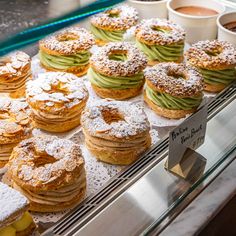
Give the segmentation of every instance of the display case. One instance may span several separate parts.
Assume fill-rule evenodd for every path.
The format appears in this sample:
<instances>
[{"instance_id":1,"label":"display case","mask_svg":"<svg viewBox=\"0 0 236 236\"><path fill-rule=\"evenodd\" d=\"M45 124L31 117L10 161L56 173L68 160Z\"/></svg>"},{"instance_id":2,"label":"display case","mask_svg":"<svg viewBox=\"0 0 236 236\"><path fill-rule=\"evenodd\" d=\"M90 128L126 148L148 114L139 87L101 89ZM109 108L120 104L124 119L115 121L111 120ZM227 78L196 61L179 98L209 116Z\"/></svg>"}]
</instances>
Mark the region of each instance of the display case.
<instances>
[{"instance_id":1,"label":"display case","mask_svg":"<svg viewBox=\"0 0 236 236\"><path fill-rule=\"evenodd\" d=\"M143 106L151 125L150 133L152 140L152 146L137 161L128 166L122 166L112 165L100 162L88 151L84 143L84 137L81 126L78 126L71 131L57 134L35 129L32 135L52 135L71 140L80 145L85 161L85 167L87 174L87 190L85 199L72 209L56 213L43 213L31 212L38 226L36 235L61 235L65 236L74 235L156 235L161 233L190 203L196 197L235 159L236 151L236 104L235 100L236 94L236 85L233 83L219 93L211 93L205 92L202 106L207 107L207 123L205 139L204 143L189 156L198 155L193 158L189 157L183 168L188 171L188 175L184 177L168 169L166 165L169 149L169 132L180 125L187 119L191 121L192 115L179 119L169 119L158 116L144 103L142 94L128 101ZM50 34L63 28L73 25L79 25L89 29L89 17L94 14L108 9L115 4L123 3L134 6L136 2L144 4L151 4L147 1L89 1L69 0L65 2L59 0L37 1L4 1L0 1L1 15L0 55L3 56L11 51L20 49L28 53L32 58L31 66L34 80L39 73L44 73L45 69L41 67L38 55L38 41ZM89 104L100 99L94 92L85 74L82 78L89 92ZM215 1L223 3L227 11L236 11L236 3L232 1ZM134 29L125 34L124 40L133 43ZM99 49L95 45L91 50L93 54ZM7 168L2 168L1 172L4 182L4 174ZM0 97L7 97L8 93L1 93ZM190 47L190 43L185 44L185 51Z\"/></svg>"}]
</instances>

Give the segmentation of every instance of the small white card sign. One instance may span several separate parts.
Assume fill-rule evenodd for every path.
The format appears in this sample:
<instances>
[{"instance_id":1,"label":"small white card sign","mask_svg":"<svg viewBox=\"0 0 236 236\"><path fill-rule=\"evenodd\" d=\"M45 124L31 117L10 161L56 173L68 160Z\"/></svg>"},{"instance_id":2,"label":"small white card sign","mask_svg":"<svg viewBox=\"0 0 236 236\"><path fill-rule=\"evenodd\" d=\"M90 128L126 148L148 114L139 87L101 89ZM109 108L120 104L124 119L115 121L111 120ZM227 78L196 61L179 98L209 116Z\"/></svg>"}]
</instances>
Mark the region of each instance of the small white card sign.
<instances>
[{"instance_id":1,"label":"small white card sign","mask_svg":"<svg viewBox=\"0 0 236 236\"><path fill-rule=\"evenodd\" d=\"M194 150L203 144L204 142L206 130L207 118L207 107L206 105L202 107L197 111L197 112L180 124L180 125L170 132L169 137L169 156L166 164L166 168L169 169L173 168L175 166L180 162L188 148Z\"/></svg>"}]
</instances>

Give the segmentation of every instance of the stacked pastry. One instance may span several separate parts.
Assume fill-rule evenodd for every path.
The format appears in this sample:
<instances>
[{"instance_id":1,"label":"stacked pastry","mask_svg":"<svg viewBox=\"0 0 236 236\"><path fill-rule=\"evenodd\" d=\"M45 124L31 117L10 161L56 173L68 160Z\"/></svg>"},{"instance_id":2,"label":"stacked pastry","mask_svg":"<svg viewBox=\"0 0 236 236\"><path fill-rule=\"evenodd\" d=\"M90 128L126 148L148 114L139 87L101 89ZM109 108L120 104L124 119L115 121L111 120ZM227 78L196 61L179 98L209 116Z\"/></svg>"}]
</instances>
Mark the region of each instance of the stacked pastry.
<instances>
[{"instance_id":1,"label":"stacked pastry","mask_svg":"<svg viewBox=\"0 0 236 236\"><path fill-rule=\"evenodd\" d=\"M86 184L86 179L84 165L84 161L79 146L73 143L72 141L64 139L60 139L54 136L40 136L22 141L13 151L9 163L8 174L12 180L13 187L18 190L30 200L30 210L42 212L53 212L63 210L71 207L79 203L83 198L85 194Z\"/></svg>"},{"instance_id":2,"label":"stacked pastry","mask_svg":"<svg viewBox=\"0 0 236 236\"><path fill-rule=\"evenodd\" d=\"M151 144L151 140L149 132L150 126L146 115L141 107L130 102L113 101L105 100L100 100L86 107L81 117L81 122L85 138L85 142L89 150L95 155L98 160L113 164L126 165L130 164L139 158L141 154L149 148Z\"/></svg>"},{"instance_id":3,"label":"stacked pastry","mask_svg":"<svg viewBox=\"0 0 236 236\"><path fill-rule=\"evenodd\" d=\"M98 95L103 98L111 98L121 100L133 97L141 93L143 86L145 81L143 71L147 64L147 60L144 54L140 51L134 46L130 43L125 42L119 43L110 43L104 46L92 56L90 61L91 65L90 69L88 71L88 77L90 81L93 88Z\"/></svg>"},{"instance_id":4,"label":"stacked pastry","mask_svg":"<svg viewBox=\"0 0 236 236\"><path fill-rule=\"evenodd\" d=\"M73 74L60 72L48 72L41 74L39 74L37 79L28 82L26 88L26 97L29 104L32 109L32 118L34 122L34 126L42 129L47 131L56 132L64 132L69 130L79 125L80 123L80 116L82 111L86 104L88 97L88 92L82 80Z\"/></svg>"},{"instance_id":5,"label":"stacked pastry","mask_svg":"<svg viewBox=\"0 0 236 236\"><path fill-rule=\"evenodd\" d=\"M86 29L78 27L71 27L64 30L58 32L40 41L39 46L40 49L39 54L40 62L43 67L50 71L62 71L76 74L78 77L86 73L89 66L89 59L91 54L90 49L95 42L93 37Z\"/></svg>"},{"instance_id":6,"label":"stacked pastry","mask_svg":"<svg viewBox=\"0 0 236 236\"><path fill-rule=\"evenodd\" d=\"M211 41L207 40L205 41L200 41L192 46L186 53L187 63L197 68L200 73L204 79L204 89L209 92L218 92L222 90L228 86L228 85L236 80L236 51L235 47L231 44L227 42L215 40Z\"/></svg>"},{"instance_id":7,"label":"stacked pastry","mask_svg":"<svg viewBox=\"0 0 236 236\"><path fill-rule=\"evenodd\" d=\"M96 39L96 43L101 46L109 42L116 42L123 41L123 36L126 31L127 30L133 26L137 24L138 18L138 12L133 8L129 6L125 5L121 5L116 7L115 7L104 12L97 14L91 18L91 31L94 35Z\"/></svg>"},{"instance_id":8,"label":"stacked pastry","mask_svg":"<svg viewBox=\"0 0 236 236\"><path fill-rule=\"evenodd\" d=\"M18 51L4 57L0 59L0 93L10 93L11 97L16 98L24 96L25 86L26 81L30 79L32 77L31 74L31 62L30 58L26 53L19 51Z\"/></svg>"},{"instance_id":9,"label":"stacked pastry","mask_svg":"<svg viewBox=\"0 0 236 236\"><path fill-rule=\"evenodd\" d=\"M174 63L168 62L170 63L160 63L151 68L147 69L145 72L145 77L147 84L144 95L144 99L151 108L159 115L163 116L167 118L176 119L182 118L189 114L193 113L197 108L201 104L203 96L202 89L203 91L203 79L197 70L190 66L180 63L181 64Z\"/></svg>"},{"instance_id":10,"label":"stacked pastry","mask_svg":"<svg viewBox=\"0 0 236 236\"><path fill-rule=\"evenodd\" d=\"M0 168L4 166L7 163L13 149L16 145L24 139L30 137L32 129L31 125L31 121L29 117L30 115L30 110L28 105L25 101L21 100L15 100L7 98L2 98L0 101Z\"/></svg>"},{"instance_id":11,"label":"stacked pastry","mask_svg":"<svg viewBox=\"0 0 236 236\"><path fill-rule=\"evenodd\" d=\"M137 47L145 53L149 60L149 65L153 65L160 62L179 62L183 61L184 46L185 36L185 31L178 25L174 23L167 20L155 18L153 19L148 19L144 20L138 25L137 25L135 34L136 38L136 43Z\"/></svg>"},{"instance_id":12,"label":"stacked pastry","mask_svg":"<svg viewBox=\"0 0 236 236\"><path fill-rule=\"evenodd\" d=\"M32 234L36 227L34 222L31 216L27 210L28 210L29 206L29 202L26 197L25 198L22 194L15 190L0 182L0 209L1 207L0 216L0 235L3 236L28 236Z\"/></svg>"}]
</instances>

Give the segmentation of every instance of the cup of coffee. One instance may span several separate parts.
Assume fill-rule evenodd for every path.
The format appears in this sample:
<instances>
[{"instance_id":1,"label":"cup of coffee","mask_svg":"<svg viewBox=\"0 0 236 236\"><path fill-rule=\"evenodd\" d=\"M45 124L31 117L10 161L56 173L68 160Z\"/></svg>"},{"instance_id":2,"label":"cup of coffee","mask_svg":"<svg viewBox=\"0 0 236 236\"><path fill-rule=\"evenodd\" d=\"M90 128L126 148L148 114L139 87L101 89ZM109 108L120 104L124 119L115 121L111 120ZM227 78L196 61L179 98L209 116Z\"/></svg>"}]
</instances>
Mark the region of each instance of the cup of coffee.
<instances>
[{"instance_id":1,"label":"cup of coffee","mask_svg":"<svg viewBox=\"0 0 236 236\"><path fill-rule=\"evenodd\" d=\"M167 6L166 5L168 0L128 0L129 5L130 5L137 9L138 13L139 11L140 18L164 18L166 19L168 15L167 8Z\"/></svg>"},{"instance_id":2,"label":"cup of coffee","mask_svg":"<svg viewBox=\"0 0 236 236\"><path fill-rule=\"evenodd\" d=\"M232 12L230 12L221 14L217 19L218 33L218 39L220 40L227 41L231 43L236 46L236 11Z\"/></svg>"},{"instance_id":3,"label":"cup of coffee","mask_svg":"<svg viewBox=\"0 0 236 236\"><path fill-rule=\"evenodd\" d=\"M206 39L212 40L216 38L217 34L217 26L216 21L217 17L225 11L225 6L221 3L219 1L211 0L170 0L167 4L169 19L174 22L182 26L186 31L186 41L191 44L201 40L208 40Z\"/></svg>"}]
</instances>

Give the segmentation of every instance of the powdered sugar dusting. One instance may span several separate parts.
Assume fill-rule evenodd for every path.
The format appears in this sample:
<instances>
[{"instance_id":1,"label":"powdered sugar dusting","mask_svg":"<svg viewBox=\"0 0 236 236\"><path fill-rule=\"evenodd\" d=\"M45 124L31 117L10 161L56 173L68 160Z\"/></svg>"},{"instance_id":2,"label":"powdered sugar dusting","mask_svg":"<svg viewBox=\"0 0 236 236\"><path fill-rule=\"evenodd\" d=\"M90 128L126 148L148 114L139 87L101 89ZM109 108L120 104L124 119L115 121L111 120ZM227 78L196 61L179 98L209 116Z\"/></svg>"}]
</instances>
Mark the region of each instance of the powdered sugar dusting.
<instances>
[{"instance_id":1,"label":"powdered sugar dusting","mask_svg":"<svg viewBox=\"0 0 236 236\"><path fill-rule=\"evenodd\" d=\"M45 48L59 53L63 55L72 55L77 53L81 51L85 51L91 48L95 43L94 37L86 29L78 27L70 27L56 33L40 41L40 48Z\"/></svg>"},{"instance_id":2,"label":"powdered sugar dusting","mask_svg":"<svg viewBox=\"0 0 236 236\"><path fill-rule=\"evenodd\" d=\"M231 43L223 41L214 40L210 41L211 40L207 40L205 41L200 41L194 44L190 48L185 54L186 54L187 62L194 66L207 69L227 69L227 67L231 67L236 66L236 49Z\"/></svg>"},{"instance_id":3,"label":"powdered sugar dusting","mask_svg":"<svg viewBox=\"0 0 236 236\"><path fill-rule=\"evenodd\" d=\"M138 105L128 102L114 101L104 100L100 100L96 102L91 105L87 106L81 117L81 123L84 129L88 131L90 135L95 136L100 136L102 132L104 136L113 136L117 138L127 138L149 130L150 126L146 115L142 107ZM102 112L106 111L109 112L113 110L118 110L119 114L124 118L116 122L108 123L105 121Z\"/></svg>"},{"instance_id":4,"label":"powdered sugar dusting","mask_svg":"<svg viewBox=\"0 0 236 236\"><path fill-rule=\"evenodd\" d=\"M26 87L26 96L29 102L44 101L46 105L50 107L54 105L55 103L59 103L64 104L65 107L71 107L76 104L80 103L83 100L88 98L88 92L82 80L75 75L69 73L59 72L45 72L47 73L42 73L38 75L37 79L33 80L27 82Z\"/></svg>"},{"instance_id":5,"label":"powdered sugar dusting","mask_svg":"<svg viewBox=\"0 0 236 236\"><path fill-rule=\"evenodd\" d=\"M10 78L13 77L17 77L21 76L23 72L25 73L24 69L28 64L30 67L30 57L25 53L21 51L16 51L1 58L0 61L0 75L3 76L7 75L9 79Z\"/></svg>"},{"instance_id":6,"label":"powdered sugar dusting","mask_svg":"<svg viewBox=\"0 0 236 236\"><path fill-rule=\"evenodd\" d=\"M169 63L160 63L150 68L146 68L144 75L146 80L154 87L158 90L164 92L173 96L185 96L183 97L198 95L202 92L203 88L203 78L196 69L190 66L186 66L185 64L179 64L171 62ZM178 78L173 77L178 75Z\"/></svg>"},{"instance_id":7,"label":"powdered sugar dusting","mask_svg":"<svg viewBox=\"0 0 236 236\"><path fill-rule=\"evenodd\" d=\"M25 197L17 191L0 182L0 205L1 209L0 214L0 228L3 226L5 226L4 223L6 220L8 223L8 224L12 222L8 222L8 218L9 218L16 213L22 209L26 209L26 208L29 204L29 203L26 197ZM13 221L15 219L14 217Z\"/></svg>"},{"instance_id":8,"label":"powdered sugar dusting","mask_svg":"<svg viewBox=\"0 0 236 236\"><path fill-rule=\"evenodd\" d=\"M139 40L148 44L149 45L167 45L180 43L184 43L185 37L185 31L178 25L170 21L164 19L152 18L153 19L148 19L142 20L140 24L137 25L136 30L136 36Z\"/></svg>"},{"instance_id":9,"label":"powdered sugar dusting","mask_svg":"<svg viewBox=\"0 0 236 236\"><path fill-rule=\"evenodd\" d=\"M91 24L99 28L107 30L107 29L114 30L126 30L136 24L138 20L138 12L134 8L127 5L120 5L104 12L94 15L96 16L91 17ZM111 15L116 15L119 17L111 17Z\"/></svg>"},{"instance_id":10,"label":"powdered sugar dusting","mask_svg":"<svg viewBox=\"0 0 236 236\"><path fill-rule=\"evenodd\" d=\"M102 47L101 49L94 53L90 59L91 65L95 70L102 74L109 76L130 76L136 74L140 72L146 67L147 63L147 59L145 55L140 51L132 44L127 42L121 42L117 43L110 43ZM125 54L127 56L127 60L123 61L119 61L111 60L110 61L109 56L116 52Z\"/></svg>"},{"instance_id":11,"label":"powdered sugar dusting","mask_svg":"<svg viewBox=\"0 0 236 236\"><path fill-rule=\"evenodd\" d=\"M22 141L14 150L15 158L10 160L9 165L9 170L12 174L15 179L20 179L30 186L37 187L37 185L47 185L51 182L55 183L54 187L58 188L55 182L57 179L60 183L60 179L65 173L69 176L71 174L68 172L76 171L76 169L80 169L84 162L79 146L75 144L71 141L66 139L60 139L55 136L42 136L34 137L30 139ZM51 161L39 167L36 166L35 163L40 156L51 159ZM68 177L65 181L70 181L72 180ZM74 176L75 172L71 175ZM50 185L51 189L54 188Z\"/></svg>"},{"instance_id":12,"label":"powdered sugar dusting","mask_svg":"<svg viewBox=\"0 0 236 236\"><path fill-rule=\"evenodd\" d=\"M0 144L7 143L19 142L22 139L27 137L30 133L32 128L30 123L31 121L29 117L30 113L30 110L28 105L25 100L21 99L17 99L15 100L5 97L7 98L1 98L0 103Z\"/></svg>"}]
</instances>

